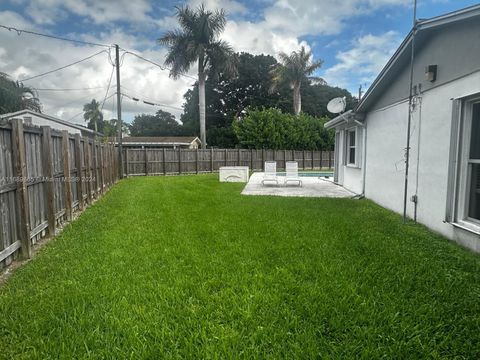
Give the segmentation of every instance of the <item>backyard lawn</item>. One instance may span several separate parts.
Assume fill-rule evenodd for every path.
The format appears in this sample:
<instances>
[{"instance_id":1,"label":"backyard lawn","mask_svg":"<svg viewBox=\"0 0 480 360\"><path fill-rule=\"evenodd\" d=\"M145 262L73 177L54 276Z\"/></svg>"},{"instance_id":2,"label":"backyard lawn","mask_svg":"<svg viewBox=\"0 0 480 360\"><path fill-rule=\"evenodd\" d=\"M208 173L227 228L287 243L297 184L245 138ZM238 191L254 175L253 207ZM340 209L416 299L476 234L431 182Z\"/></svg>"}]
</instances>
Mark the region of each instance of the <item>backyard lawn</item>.
<instances>
[{"instance_id":1,"label":"backyard lawn","mask_svg":"<svg viewBox=\"0 0 480 360\"><path fill-rule=\"evenodd\" d=\"M400 217L366 200L264 197L248 197L239 195L244 184L219 184L215 175L175 177L140 177L123 180L47 246L30 262L17 270L0 289L0 358L134 358L288 358L454 358L480 358L480 257L416 225L402 225Z\"/></svg>"}]
</instances>

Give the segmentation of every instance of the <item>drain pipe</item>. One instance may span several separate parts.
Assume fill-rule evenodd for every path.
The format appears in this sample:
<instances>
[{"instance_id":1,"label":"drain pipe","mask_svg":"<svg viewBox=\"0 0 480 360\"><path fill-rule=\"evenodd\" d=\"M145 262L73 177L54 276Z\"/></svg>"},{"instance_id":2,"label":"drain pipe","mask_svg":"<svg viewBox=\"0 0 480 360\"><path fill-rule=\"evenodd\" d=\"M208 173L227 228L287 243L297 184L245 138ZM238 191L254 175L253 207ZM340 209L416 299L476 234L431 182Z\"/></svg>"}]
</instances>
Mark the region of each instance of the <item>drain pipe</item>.
<instances>
[{"instance_id":1,"label":"drain pipe","mask_svg":"<svg viewBox=\"0 0 480 360\"><path fill-rule=\"evenodd\" d=\"M415 46L415 37L417 30L416 9L417 11L417 0L414 1L413 24L411 46L410 70L409 93L408 111L407 132L407 141L405 151L405 174L404 187L403 210L403 223L407 223L407 207L408 187L408 183L410 148L410 139L411 123L412 111L413 89L413 76L414 68Z\"/></svg>"},{"instance_id":2,"label":"drain pipe","mask_svg":"<svg viewBox=\"0 0 480 360\"><path fill-rule=\"evenodd\" d=\"M417 216L418 196L419 174L420 155L421 135L422 110L422 99L421 92L419 92L420 96L417 97L418 107L418 123L417 146L417 157L416 162L417 160L416 169L416 177L415 194L412 199L414 203L414 221L417 222Z\"/></svg>"},{"instance_id":3,"label":"drain pipe","mask_svg":"<svg viewBox=\"0 0 480 360\"><path fill-rule=\"evenodd\" d=\"M362 196L365 197L365 190L366 186L365 182L366 178L366 173L367 153L367 128L366 119L364 120L363 131L363 153L362 178Z\"/></svg>"}]
</instances>

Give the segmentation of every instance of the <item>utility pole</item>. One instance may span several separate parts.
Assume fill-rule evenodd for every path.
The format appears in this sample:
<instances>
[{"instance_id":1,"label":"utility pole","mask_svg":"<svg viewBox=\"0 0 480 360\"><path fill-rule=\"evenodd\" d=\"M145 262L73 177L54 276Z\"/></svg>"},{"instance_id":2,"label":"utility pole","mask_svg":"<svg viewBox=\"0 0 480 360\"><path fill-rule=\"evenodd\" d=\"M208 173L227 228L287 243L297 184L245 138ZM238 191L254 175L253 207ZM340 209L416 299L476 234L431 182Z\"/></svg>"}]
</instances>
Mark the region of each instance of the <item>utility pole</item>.
<instances>
[{"instance_id":1,"label":"utility pole","mask_svg":"<svg viewBox=\"0 0 480 360\"><path fill-rule=\"evenodd\" d=\"M117 85L116 83L117 93L117 122L118 140L119 162L119 179L123 178L123 165L122 132L122 121L121 102L120 79L120 72L119 51L119 47L116 43L115 47L116 61L115 59L116 69L116 77Z\"/></svg>"},{"instance_id":2,"label":"utility pole","mask_svg":"<svg viewBox=\"0 0 480 360\"><path fill-rule=\"evenodd\" d=\"M362 85L359 86L358 94L358 98L359 104L362 96L363 91L362 90Z\"/></svg>"}]
</instances>

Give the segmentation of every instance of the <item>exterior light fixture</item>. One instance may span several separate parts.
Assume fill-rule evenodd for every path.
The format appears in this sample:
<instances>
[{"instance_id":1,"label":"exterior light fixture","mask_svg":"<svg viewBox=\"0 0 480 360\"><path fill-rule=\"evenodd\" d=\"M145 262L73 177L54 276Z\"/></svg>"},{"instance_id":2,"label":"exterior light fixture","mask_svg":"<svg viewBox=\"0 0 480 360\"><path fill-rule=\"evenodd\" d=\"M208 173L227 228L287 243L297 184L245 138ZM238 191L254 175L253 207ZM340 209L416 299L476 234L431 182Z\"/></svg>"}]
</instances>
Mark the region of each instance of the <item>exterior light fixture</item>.
<instances>
[{"instance_id":1,"label":"exterior light fixture","mask_svg":"<svg viewBox=\"0 0 480 360\"><path fill-rule=\"evenodd\" d=\"M437 65L427 65L425 69L425 79L428 81L432 82L436 81L437 75Z\"/></svg>"}]
</instances>

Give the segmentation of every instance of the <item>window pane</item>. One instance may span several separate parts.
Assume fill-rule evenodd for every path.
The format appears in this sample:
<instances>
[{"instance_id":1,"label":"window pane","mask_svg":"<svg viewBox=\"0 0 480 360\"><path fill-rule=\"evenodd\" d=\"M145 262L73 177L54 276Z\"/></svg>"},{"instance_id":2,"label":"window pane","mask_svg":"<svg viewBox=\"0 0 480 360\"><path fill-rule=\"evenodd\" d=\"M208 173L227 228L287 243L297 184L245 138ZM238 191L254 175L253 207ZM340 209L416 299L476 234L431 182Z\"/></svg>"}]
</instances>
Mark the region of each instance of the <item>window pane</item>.
<instances>
[{"instance_id":1,"label":"window pane","mask_svg":"<svg viewBox=\"0 0 480 360\"><path fill-rule=\"evenodd\" d=\"M350 148L349 151L349 164L355 164L355 148Z\"/></svg>"},{"instance_id":2,"label":"window pane","mask_svg":"<svg viewBox=\"0 0 480 360\"><path fill-rule=\"evenodd\" d=\"M472 129L471 136L470 157L472 159L480 159L480 103L473 104L472 115Z\"/></svg>"},{"instance_id":3,"label":"window pane","mask_svg":"<svg viewBox=\"0 0 480 360\"><path fill-rule=\"evenodd\" d=\"M355 146L355 131L350 131L349 134L349 145L351 146Z\"/></svg>"},{"instance_id":4,"label":"window pane","mask_svg":"<svg viewBox=\"0 0 480 360\"><path fill-rule=\"evenodd\" d=\"M470 193L469 200L469 217L474 218L480 220L480 164L472 164L471 181Z\"/></svg>"}]
</instances>

